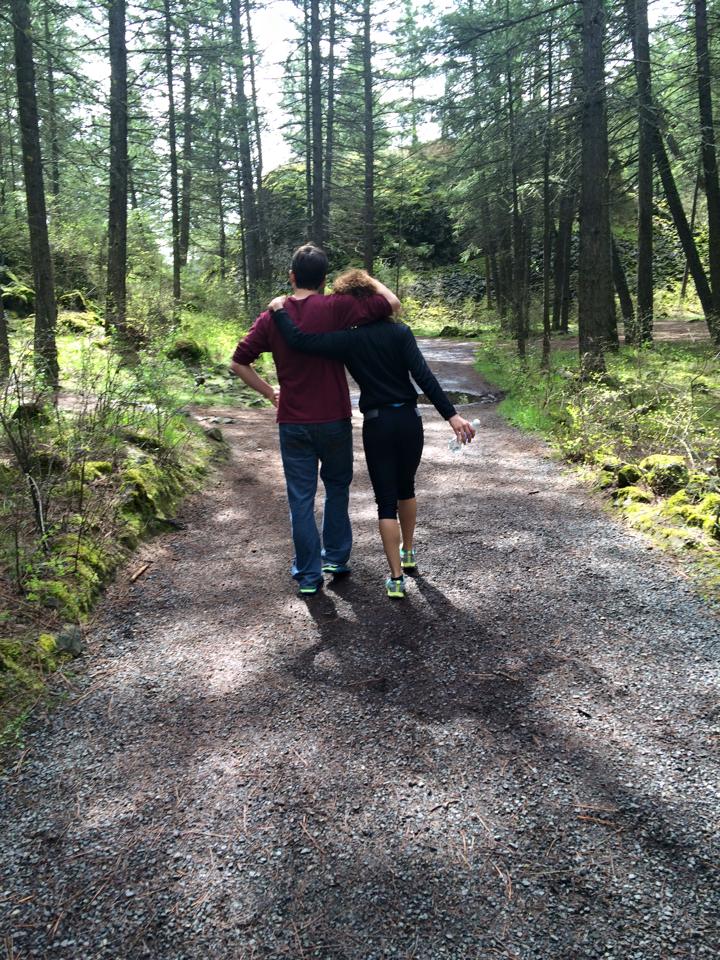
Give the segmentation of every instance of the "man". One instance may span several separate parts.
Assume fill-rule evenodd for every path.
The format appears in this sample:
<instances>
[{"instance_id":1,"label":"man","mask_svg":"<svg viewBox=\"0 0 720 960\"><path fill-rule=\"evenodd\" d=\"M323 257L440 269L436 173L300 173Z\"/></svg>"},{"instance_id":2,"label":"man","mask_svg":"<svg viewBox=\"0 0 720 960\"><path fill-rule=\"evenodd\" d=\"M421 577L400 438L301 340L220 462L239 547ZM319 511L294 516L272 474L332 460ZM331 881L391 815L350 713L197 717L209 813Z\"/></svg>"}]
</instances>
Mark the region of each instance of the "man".
<instances>
[{"instance_id":1,"label":"man","mask_svg":"<svg viewBox=\"0 0 720 960\"><path fill-rule=\"evenodd\" d=\"M350 397L343 362L298 353L288 348L267 310L258 317L246 337L237 345L230 370L277 407L281 453L286 482L295 555L291 569L302 596L316 594L323 584L323 573L338 575L348 573L352 536L348 507L353 458ZM323 251L310 244L300 247L293 256L289 278L293 292L284 306L302 332L317 333L339 330L385 318L400 311L400 300L376 280L377 294L362 300L346 295L323 296L329 261ZM262 352L272 352L280 385L279 393L250 366ZM314 505L319 467L325 490L322 545L315 520Z\"/></svg>"}]
</instances>

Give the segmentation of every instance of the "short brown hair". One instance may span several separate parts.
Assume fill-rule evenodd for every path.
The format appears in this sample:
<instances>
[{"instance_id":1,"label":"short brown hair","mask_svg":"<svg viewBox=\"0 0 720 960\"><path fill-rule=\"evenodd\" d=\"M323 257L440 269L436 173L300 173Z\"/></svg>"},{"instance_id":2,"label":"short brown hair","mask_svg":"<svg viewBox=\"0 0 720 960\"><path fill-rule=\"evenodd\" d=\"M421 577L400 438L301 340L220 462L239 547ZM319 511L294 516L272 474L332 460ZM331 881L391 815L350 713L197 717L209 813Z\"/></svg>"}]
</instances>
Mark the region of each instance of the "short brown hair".
<instances>
[{"instance_id":1,"label":"short brown hair","mask_svg":"<svg viewBox=\"0 0 720 960\"><path fill-rule=\"evenodd\" d=\"M291 269L294 274L296 286L301 289L319 290L323 286L328 270L328 259L323 250L312 244L305 244L297 249L292 257Z\"/></svg>"}]
</instances>

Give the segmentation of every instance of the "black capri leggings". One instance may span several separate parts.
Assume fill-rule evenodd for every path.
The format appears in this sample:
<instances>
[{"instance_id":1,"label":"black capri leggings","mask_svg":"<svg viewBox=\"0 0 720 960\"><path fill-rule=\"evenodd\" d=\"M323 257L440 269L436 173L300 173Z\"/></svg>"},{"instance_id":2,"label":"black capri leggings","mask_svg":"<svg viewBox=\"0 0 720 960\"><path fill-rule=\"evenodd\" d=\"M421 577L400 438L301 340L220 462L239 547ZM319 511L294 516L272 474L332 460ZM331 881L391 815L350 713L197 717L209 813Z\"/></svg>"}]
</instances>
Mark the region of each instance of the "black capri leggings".
<instances>
[{"instance_id":1,"label":"black capri leggings","mask_svg":"<svg viewBox=\"0 0 720 960\"><path fill-rule=\"evenodd\" d=\"M367 465L377 504L379 519L393 519L397 517L397 502L415 497L414 484L415 475L421 459L424 439L422 421L416 406L407 404L399 407L382 407L376 417L365 420L363 426L363 442Z\"/></svg>"}]
</instances>

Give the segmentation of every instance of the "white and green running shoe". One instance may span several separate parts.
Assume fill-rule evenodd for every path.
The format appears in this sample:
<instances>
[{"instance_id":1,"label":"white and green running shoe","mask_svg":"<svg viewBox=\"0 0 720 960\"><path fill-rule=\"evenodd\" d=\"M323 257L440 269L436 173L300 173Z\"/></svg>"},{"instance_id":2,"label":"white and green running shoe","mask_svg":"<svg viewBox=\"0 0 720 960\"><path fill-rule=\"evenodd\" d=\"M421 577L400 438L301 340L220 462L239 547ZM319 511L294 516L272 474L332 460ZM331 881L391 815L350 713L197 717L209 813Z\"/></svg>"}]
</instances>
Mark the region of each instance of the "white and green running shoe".
<instances>
[{"instance_id":1,"label":"white and green running shoe","mask_svg":"<svg viewBox=\"0 0 720 960\"><path fill-rule=\"evenodd\" d=\"M404 598L406 595L406 590L405 579L404 576L397 579L390 577L386 580L386 586L387 596L393 598Z\"/></svg>"},{"instance_id":2,"label":"white and green running shoe","mask_svg":"<svg viewBox=\"0 0 720 960\"><path fill-rule=\"evenodd\" d=\"M401 548L401 566L403 570L414 570L417 568L416 553L414 549L406 550Z\"/></svg>"},{"instance_id":3,"label":"white and green running shoe","mask_svg":"<svg viewBox=\"0 0 720 960\"><path fill-rule=\"evenodd\" d=\"M322 567L322 572L337 577L344 576L351 573L351 567L347 564L324 563Z\"/></svg>"}]
</instances>

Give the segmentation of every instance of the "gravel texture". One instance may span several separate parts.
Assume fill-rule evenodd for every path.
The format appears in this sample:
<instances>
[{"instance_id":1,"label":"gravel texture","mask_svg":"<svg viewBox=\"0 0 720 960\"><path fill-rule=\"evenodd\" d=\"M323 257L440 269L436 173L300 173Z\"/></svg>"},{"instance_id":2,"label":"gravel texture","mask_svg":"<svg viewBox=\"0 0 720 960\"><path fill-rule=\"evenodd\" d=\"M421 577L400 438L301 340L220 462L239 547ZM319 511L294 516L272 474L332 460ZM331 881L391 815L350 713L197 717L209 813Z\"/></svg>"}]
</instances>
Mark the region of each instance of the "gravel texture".
<instances>
[{"instance_id":1,"label":"gravel texture","mask_svg":"<svg viewBox=\"0 0 720 960\"><path fill-rule=\"evenodd\" d=\"M419 480L421 511L417 543L421 568L405 602L388 601L381 590L385 573L359 442L352 505L356 538L353 575L310 602L297 599L287 572L290 537L272 412L218 410L233 458L183 510L185 527L146 546L100 607L67 702L28 731L26 751L0 780L0 944L8 957L182 960L251 958L547 960L710 958L720 953L720 891L717 844L720 621L646 540L612 520L538 442L505 426L491 405L467 408L484 423L477 445L464 455L448 451L449 430L432 410L425 411L426 453ZM470 365L472 347L431 345L441 379L455 388L484 392ZM128 574L150 560L152 566L131 586Z\"/></svg>"}]
</instances>

